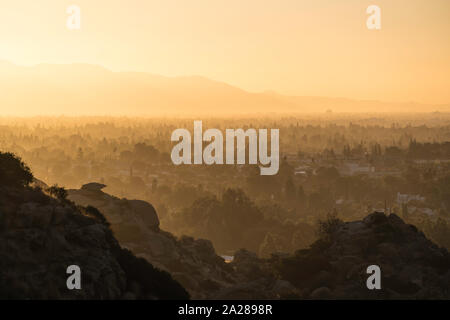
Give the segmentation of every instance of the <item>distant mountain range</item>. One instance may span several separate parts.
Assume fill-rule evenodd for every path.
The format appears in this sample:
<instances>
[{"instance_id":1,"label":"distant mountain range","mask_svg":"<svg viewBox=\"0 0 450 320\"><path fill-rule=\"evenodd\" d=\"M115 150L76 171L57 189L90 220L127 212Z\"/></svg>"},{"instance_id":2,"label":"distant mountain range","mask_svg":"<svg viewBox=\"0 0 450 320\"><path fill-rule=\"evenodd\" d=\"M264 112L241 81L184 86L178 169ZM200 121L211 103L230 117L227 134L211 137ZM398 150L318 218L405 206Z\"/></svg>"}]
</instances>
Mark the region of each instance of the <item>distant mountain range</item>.
<instances>
[{"instance_id":1,"label":"distant mountain range","mask_svg":"<svg viewBox=\"0 0 450 320\"><path fill-rule=\"evenodd\" d=\"M252 93L224 83L197 76L185 77L166 77L147 73L131 72L113 72L101 67L87 64L69 64L65 65L49 64L42 64L30 67L24 67L0 61L0 115L126 115L130 116L161 115L213 115L271 113L296 113L325 112L329 110L336 112L450 112L450 105L429 105L410 102L406 103L392 103L376 101L361 101L343 98L288 96L270 92Z\"/></svg>"}]
</instances>

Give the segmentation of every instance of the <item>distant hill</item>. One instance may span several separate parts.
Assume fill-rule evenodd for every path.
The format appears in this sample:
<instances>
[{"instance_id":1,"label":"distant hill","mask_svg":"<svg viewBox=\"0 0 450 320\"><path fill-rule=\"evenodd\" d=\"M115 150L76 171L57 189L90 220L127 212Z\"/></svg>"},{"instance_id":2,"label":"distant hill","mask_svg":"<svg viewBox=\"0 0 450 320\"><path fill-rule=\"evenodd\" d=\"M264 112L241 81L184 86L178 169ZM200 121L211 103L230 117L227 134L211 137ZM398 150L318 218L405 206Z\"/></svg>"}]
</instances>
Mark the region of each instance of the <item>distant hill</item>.
<instances>
[{"instance_id":1,"label":"distant hill","mask_svg":"<svg viewBox=\"0 0 450 320\"><path fill-rule=\"evenodd\" d=\"M167 77L145 73L133 72L113 72L101 67L87 64L70 64L64 65L42 64L30 67L17 66L7 62L0 61L0 95L1 115L127 115L131 116L146 115L219 115L234 114L324 112L328 110L336 112L415 112L450 111L450 105L427 105L412 103L392 103L373 101L362 101L340 98L286 96L271 92L252 93L224 83L197 76L187 77Z\"/></svg>"}]
</instances>

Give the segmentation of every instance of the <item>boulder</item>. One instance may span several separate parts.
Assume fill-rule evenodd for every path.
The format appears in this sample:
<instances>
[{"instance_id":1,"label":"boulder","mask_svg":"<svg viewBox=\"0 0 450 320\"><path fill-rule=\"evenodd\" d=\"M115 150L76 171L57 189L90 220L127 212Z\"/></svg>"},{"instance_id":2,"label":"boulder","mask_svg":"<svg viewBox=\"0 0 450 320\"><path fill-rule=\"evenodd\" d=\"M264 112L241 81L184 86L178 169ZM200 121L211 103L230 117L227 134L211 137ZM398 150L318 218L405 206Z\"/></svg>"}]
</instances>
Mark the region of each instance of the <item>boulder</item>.
<instances>
[{"instance_id":1,"label":"boulder","mask_svg":"<svg viewBox=\"0 0 450 320\"><path fill-rule=\"evenodd\" d=\"M95 191L101 191L102 189L106 187L106 185L100 183L96 183L94 182L92 183L84 184L81 188L82 190Z\"/></svg>"},{"instance_id":2,"label":"boulder","mask_svg":"<svg viewBox=\"0 0 450 320\"><path fill-rule=\"evenodd\" d=\"M154 230L158 230L159 228L159 220L156 211L152 205L147 202L139 200L129 200L129 205L130 207L134 212L144 223L147 227Z\"/></svg>"}]
</instances>

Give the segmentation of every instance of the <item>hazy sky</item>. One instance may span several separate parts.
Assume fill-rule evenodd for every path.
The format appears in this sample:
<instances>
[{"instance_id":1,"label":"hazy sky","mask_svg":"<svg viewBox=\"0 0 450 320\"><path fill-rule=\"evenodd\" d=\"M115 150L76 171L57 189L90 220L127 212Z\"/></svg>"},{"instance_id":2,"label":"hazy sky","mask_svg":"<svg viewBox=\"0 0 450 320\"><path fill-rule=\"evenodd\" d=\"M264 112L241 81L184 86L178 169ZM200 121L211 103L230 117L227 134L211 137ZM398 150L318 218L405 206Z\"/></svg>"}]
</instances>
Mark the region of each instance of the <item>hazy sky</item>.
<instances>
[{"instance_id":1,"label":"hazy sky","mask_svg":"<svg viewBox=\"0 0 450 320\"><path fill-rule=\"evenodd\" d=\"M188 0L38 0L0 0L0 58L19 64L87 62L101 65L113 70L132 70L172 76L179 75L200 75L232 84L251 91L274 90L284 94L330 96L393 101L413 101L429 103L450 103L450 0L444 0ZM372 4L380 5L382 12L382 30L376 31L366 29L366 8ZM66 7L76 3L81 9L81 30L71 31L66 28Z\"/></svg>"}]
</instances>

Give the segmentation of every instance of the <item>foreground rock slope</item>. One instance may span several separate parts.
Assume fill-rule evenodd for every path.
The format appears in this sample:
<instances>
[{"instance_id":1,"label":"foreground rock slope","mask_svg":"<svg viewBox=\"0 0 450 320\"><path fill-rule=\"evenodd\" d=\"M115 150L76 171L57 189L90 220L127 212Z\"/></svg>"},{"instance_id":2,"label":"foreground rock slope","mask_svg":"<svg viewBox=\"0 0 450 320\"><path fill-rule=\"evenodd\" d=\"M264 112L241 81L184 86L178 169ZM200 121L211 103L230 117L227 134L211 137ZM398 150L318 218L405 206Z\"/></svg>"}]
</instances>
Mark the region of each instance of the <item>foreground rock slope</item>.
<instances>
[{"instance_id":1,"label":"foreground rock slope","mask_svg":"<svg viewBox=\"0 0 450 320\"><path fill-rule=\"evenodd\" d=\"M94 208L85 208L77 206L72 202L46 194L40 188L3 186L0 180L0 299L185 299L189 297L185 289L168 274L155 268L145 260L137 257L128 250L121 247L111 231L104 217ZM81 290L68 290L66 283L68 276L66 270L69 265L78 265L81 269ZM56 188L52 191L59 191L58 196L63 196L64 190Z\"/></svg>"}]
</instances>

